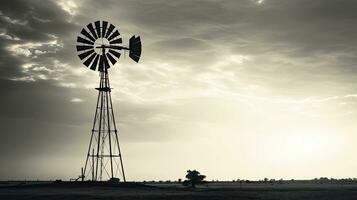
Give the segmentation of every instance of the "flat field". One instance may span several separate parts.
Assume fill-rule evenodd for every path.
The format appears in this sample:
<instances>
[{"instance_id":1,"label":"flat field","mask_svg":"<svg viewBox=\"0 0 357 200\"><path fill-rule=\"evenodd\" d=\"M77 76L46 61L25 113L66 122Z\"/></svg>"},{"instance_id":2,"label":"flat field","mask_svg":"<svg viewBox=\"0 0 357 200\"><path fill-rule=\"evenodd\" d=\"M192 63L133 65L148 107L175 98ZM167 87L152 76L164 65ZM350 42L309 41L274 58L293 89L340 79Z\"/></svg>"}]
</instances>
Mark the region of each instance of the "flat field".
<instances>
[{"instance_id":1,"label":"flat field","mask_svg":"<svg viewBox=\"0 0 357 200\"><path fill-rule=\"evenodd\" d=\"M117 185L109 184L87 184L63 182L55 184L54 183L10 184L0 184L0 200L23 200L27 199L38 200L49 200L53 199L64 200L80 199L93 200L109 199L132 200L144 200L148 199L153 200L160 200L165 199L176 200L216 200L220 199L249 200L253 199L282 200L357 200L357 185L353 184L311 184L307 183L301 184L274 184L252 183L248 184L230 183L209 183L194 189L185 188L178 184L172 183L153 183L144 185L142 184L121 184Z\"/></svg>"}]
</instances>

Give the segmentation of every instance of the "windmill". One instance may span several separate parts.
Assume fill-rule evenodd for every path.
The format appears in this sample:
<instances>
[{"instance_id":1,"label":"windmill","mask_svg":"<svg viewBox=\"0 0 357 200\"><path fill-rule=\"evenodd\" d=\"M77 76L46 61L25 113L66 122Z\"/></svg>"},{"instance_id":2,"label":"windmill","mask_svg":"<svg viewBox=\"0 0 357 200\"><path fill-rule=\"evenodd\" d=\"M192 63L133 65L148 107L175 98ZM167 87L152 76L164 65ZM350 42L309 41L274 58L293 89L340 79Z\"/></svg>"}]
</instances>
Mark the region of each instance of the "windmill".
<instances>
[{"instance_id":1,"label":"windmill","mask_svg":"<svg viewBox=\"0 0 357 200\"><path fill-rule=\"evenodd\" d=\"M129 47L121 46L122 40L119 32L114 25L105 21L97 21L93 23L90 23L82 29L77 39L77 51L79 57L85 66L94 71L99 71L100 79L99 87L94 89L99 90L98 94L94 118L88 150L84 168L82 168L82 174L80 178L88 180L97 181L110 180L119 181L118 176L121 176L123 181L126 182L122 156L120 149L117 127L116 126L114 113L111 96L111 89L109 79L109 73L108 69L116 63L120 57L122 51L129 51L129 57L138 63L141 55L141 43L140 36L137 37L133 36L129 39Z\"/></svg>"}]
</instances>

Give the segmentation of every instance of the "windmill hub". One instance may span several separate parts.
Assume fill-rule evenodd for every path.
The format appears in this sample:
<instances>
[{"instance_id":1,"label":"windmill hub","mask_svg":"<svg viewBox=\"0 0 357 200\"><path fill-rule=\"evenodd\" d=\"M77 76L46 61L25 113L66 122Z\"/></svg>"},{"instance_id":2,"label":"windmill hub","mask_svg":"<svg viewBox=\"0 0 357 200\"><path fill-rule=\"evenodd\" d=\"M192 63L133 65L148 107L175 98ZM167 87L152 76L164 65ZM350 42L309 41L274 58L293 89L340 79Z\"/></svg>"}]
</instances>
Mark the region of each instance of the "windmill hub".
<instances>
[{"instance_id":1,"label":"windmill hub","mask_svg":"<svg viewBox=\"0 0 357 200\"><path fill-rule=\"evenodd\" d=\"M140 37L132 36L129 41L129 47L121 46L122 39L118 30L114 25L104 21L97 21L89 24L81 30L80 34L77 38L77 47L78 55L85 66L94 71L99 71L100 79L98 90L98 95L91 135L84 168L80 177L82 181L87 180L97 181L110 180L120 180L116 177L121 176L123 181L126 181L125 176L122 155L119 144L119 138L115 120L114 112L112 103L108 69L116 64L120 57L122 51L129 51L129 57L137 63L141 55L141 42Z\"/></svg>"},{"instance_id":2,"label":"windmill hub","mask_svg":"<svg viewBox=\"0 0 357 200\"><path fill-rule=\"evenodd\" d=\"M105 38L100 38L96 40L94 44L95 44L94 49L95 53L100 54L98 55L103 55L103 50L102 52L103 47L105 50L105 46L109 46L110 44L110 42ZM108 51L109 50L105 51L108 52Z\"/></svg>"}]
</instances>

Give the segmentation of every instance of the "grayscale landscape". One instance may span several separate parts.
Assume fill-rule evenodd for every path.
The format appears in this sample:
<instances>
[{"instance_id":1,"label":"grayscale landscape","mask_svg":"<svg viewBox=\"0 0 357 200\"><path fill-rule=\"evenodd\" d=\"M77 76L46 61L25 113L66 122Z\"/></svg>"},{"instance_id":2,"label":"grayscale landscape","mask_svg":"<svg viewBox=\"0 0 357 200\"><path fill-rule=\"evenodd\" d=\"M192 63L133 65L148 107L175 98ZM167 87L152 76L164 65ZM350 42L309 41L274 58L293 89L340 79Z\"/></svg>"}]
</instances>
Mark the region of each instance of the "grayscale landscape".
<instances>
[{"instance_id":1,"label":"grayscale landscape","mask_svg":"<svg viewBox=\"0 0 357 200\"><path fill-rule=\"evenodd\" d=\"M225 199L302 200L357 200L357 0L0 0L0 200L130 199L209 200Z\"/></svg>"}]
</instances>

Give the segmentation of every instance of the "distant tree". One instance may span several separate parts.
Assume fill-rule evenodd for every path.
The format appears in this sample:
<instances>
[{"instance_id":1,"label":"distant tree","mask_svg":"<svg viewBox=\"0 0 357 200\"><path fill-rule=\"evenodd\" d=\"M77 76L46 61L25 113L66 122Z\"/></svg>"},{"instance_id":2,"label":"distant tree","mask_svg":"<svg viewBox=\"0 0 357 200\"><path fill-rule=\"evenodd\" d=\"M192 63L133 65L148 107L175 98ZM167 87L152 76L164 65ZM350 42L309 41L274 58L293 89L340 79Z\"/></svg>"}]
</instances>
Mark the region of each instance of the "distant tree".
<instances>
[{"instance_id":1,"label":"distant tree","mask_svg":"<svg viewBox=\"0 0 357 200\"><path fill-rule=\"evenodd\" d=\"M187 170L187 174L186 176L187 180L184 180L183 183L184 186L189 186L189 185L194 188L195 186L199 184L203 184L205 181L203 180L207 177L205 175L201 175L197 170Z\"/></svg>"},{"instance_id":2,"label":"distant tree","mask_svg":"<svg viewBox=\"0 0 357 200\"><path fill-rule=\"evenodd\" d=\"M270 184L274 185L273 184L275 183L275 179L270 179L269 183L270 181Z\"/></svg>"},{"instance_id":3,"label":"distant tree","mask_svg":"<svg viewBox=\"0 0 357 200\"><path fill-rule=\"evenodd\" d=\"M281 184L285 183L283 182L285 181L281 178L282 179L279 179L278 183Z\"/></svg>"}]
</instances>

